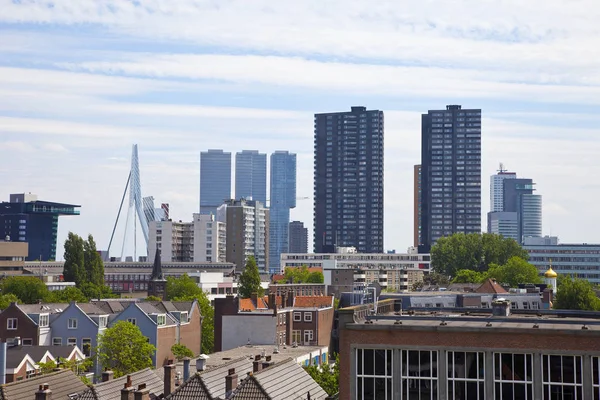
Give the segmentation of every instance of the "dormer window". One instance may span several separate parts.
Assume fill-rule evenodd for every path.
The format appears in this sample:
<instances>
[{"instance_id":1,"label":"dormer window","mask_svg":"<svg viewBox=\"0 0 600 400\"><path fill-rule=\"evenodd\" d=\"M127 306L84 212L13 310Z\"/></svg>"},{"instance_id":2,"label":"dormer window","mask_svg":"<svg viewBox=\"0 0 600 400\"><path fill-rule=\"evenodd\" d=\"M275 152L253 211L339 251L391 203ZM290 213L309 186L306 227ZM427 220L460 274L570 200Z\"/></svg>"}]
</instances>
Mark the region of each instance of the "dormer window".
<instances>
[{"instance_id":1,"label":"dormer window","mask_svg":"<svg viewBox=\"0 0 600 400\"><path fill-rule=\"evenodd\" d=\"M49 315L47 314L40 314L39 317L39 321L38 323L39 327L48 327L49 325Z\"/></svg>"},{"instance_id":2,"label":"dormer window","mask_svg":"<svg viewBox=\"0 0 600 400\"><path fill-rule=\"evenodd\" d=\"M157 325L161 326L166 324L166 315L162 314L158 315L157 316Z\"/></svg>"},{"instance_id":3,"label":"dormer window","mask_svg":"<svg viewBox=\"0 0 600 400\"><path fill-rule=\"evenodd\" d=\"M107 316L100 316L99 319L99 328L105 328L107 326L108 318Z\"/></svg>"},{"instance_id":4,"label":"dormer window","mask_svg":"<svg viewBox=\"0 0 600 400\"><path fill-rule=\"evenodd\" d=\"M188 313L186 312L181 312L180 315L180 322L183 323L187 323L188 321Z\"/></svg>"}]
</instances>

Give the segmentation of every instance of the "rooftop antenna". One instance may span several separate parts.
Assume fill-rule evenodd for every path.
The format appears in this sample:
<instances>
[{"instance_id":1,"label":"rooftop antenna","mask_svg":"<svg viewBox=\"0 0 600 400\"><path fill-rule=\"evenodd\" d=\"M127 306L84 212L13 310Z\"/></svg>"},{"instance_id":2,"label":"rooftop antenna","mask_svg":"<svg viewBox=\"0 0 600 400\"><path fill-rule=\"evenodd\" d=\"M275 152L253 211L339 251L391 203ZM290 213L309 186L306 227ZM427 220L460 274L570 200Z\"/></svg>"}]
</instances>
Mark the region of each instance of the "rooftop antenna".
<instances>
[{"instance_id":1,"label":"rooftop antenna","mask_svg":"<svg viewBox=\"0 0 600 400\"><path fill-rule=\"evenodd\" d=\"M499 164L499 170L496 172L502 173L507 172L507 169L504 168L504 165L501 161Z\"/></svg>"}]
</instances>

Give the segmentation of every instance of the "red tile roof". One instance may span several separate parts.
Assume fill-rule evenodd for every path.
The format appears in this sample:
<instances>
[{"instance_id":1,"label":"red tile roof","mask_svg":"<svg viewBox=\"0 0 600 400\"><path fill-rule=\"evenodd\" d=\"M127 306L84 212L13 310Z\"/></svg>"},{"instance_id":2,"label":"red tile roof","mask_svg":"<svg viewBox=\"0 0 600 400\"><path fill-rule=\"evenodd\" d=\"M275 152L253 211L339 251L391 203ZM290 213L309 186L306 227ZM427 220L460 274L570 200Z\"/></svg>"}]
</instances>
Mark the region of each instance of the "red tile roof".
<instances>
[{"instance_id":1,"label":"red tile roof","mask_svg":"<svg viewBox=\"0 0 600 400\"><path fill-rule=\"evenodd\" d=\"M252 298L239 298L239 311L253 311L259 309L268 309L268 298L258 298L256 304Z\"/></svg>"},{"instance_id":2,"label":"red tile roof","mask_svg":"<svg viewBox=\"0 0 600 400\"><path fill-rule=\"evenodd\" d=\"M485 282L474 291L477 293L490 293L499 294L508 293L503 287L494 280L493 280L489 278L484 281Z\"/></svg>"},{"instance_id":3,"label":"red tile roof","mask_svg":"<svg viewBox=\"0 0 600 400\"><path fill-rule=\"evenodd\" d=\"M333 296L295 296L294 299L294 307L305 307L309 308L316 307L318 308L331 307L333 306Z\"/></svg>"}]
</instances>

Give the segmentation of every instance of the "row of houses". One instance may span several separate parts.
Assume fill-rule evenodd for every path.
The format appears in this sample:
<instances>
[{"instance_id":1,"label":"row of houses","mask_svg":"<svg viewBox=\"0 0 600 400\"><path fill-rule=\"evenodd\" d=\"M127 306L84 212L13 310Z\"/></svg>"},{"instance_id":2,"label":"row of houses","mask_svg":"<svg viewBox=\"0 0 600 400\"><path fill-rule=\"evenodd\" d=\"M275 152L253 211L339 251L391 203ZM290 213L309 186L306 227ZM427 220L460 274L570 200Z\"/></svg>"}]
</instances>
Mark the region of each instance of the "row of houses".
<instances>
[{"instance_id":1,"label":"row of houses","mask_svg":"<svg viewBox=\"0 0 600 400\"><path fill-rule=\"evenodd\" d=\"M201 323L202 319L197 301L180 302L160 301L152 301L144 302L116 300L105 300L86 303L52 304L25 304L12 303L0 313L0 339L6 342L13 343L17 342L24 347L31 346L77 346L87 358L92 355L92 351L97 345L97 338L107 328L119 321L126 321L137 326L152 345L157 349L153 357L153 364L157 367L162 366L167 360L172 359L171 346L177 343L185 345L196 355L201 353ZM99 365L94 365L94 372L99 375Z\"/></svg>"}]
</instances>

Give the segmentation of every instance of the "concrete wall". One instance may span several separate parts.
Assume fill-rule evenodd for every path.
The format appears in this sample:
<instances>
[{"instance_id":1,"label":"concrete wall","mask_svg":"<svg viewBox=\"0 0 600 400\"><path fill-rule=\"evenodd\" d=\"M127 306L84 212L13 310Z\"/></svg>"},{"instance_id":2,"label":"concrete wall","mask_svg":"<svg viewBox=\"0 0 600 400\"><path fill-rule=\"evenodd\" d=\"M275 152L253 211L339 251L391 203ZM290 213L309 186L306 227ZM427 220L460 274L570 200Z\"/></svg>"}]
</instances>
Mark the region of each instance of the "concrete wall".
<instances>
[{"instance_id":1,"label":"concrete wall","mask_svg":"<svg viewBox=\"0 0 600 400\"><path fill-rule=\"evenodd\" d=\"M249 339L252 345L275 345L275 337L277 330L277 319L273 314L259 315L254 313L251 315L233 315L229 316L225 315L222 318L222 346L221 351L223 351L246 345Z\"/></svg>"},{"instance_id":2,"label":"concrete wall","mask_svg":"<svg viewBox=\"0 0 600 400\"><path fill-rule=\"evenodd\" d=\"M197 304L193 309L190 315L188 315L188 324L181 324L180 329L180 337L179 342L185 345L196 355L201 354L201 319L200 310Z\"/></svg>"}]
</instances>

